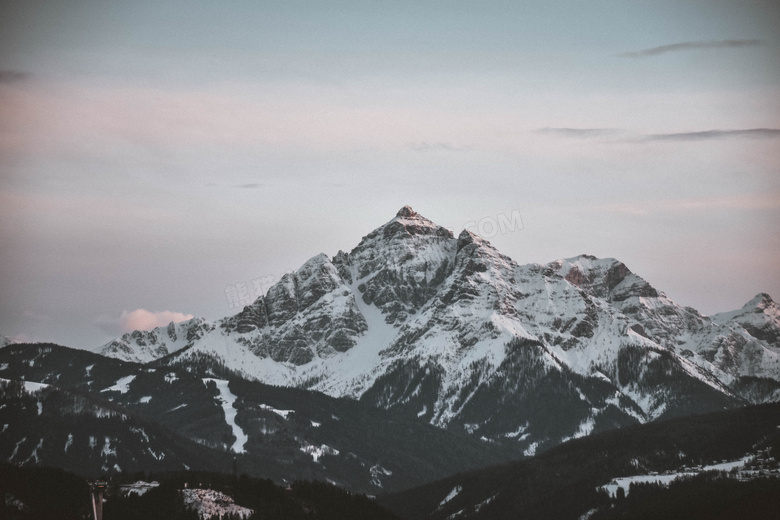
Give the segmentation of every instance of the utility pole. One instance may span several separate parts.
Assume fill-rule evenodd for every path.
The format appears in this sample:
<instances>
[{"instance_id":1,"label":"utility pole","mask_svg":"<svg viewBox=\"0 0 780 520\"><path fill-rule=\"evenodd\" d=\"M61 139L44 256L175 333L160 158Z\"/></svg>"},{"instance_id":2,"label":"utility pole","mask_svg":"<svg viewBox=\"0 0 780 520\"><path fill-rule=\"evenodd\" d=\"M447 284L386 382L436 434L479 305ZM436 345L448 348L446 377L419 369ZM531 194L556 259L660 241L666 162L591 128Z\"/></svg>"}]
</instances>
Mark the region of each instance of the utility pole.
<instances>
[{"instance_id":1,"label":"utility pole","mask_svg":"<svg viewBox=\"0 0 780 520\"><path fill-rule=\"evenodd\" d=\"M92 501L94 520L102 520L103 516L103 495L108 483L104 481L95 481L90 486L90 492Z\"/></svg>"}]
</instances>

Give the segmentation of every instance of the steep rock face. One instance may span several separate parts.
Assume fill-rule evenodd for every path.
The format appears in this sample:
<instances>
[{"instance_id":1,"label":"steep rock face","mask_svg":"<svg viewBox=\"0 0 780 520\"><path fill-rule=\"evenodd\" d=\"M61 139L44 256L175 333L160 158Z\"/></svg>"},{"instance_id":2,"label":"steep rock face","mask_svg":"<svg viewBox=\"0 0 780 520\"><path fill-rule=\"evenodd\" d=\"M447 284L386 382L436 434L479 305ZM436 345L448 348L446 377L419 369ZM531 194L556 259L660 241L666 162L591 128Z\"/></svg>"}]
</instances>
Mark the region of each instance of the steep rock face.
<instances>
[{"instance_id":1,"label":"steep rock face","mask_svg":"<svg viewBox=\"0 0 780 520\"><path fill-rule=\"evenodd\" d=\"M338 261L346 279L355 282L364 303L377 307L385 316L387 324L399 324L415 313L437 292L438 288L451 270L456 244L450 231L437 225L405 206L392 220L363 238L358 246L348 254L337 255Z\"/></svg>"},{"instance_id":2,"label":"steep rock face","mask_svg":"<svg viewBox=\"0 0 780 520\"><path fill-rule=\"evenodd\" d=\"M318 255L309 260L296 273L288 273L276 284L270 288L267 295L260 298L237 315L222 321L219 326L227 333L235 331L240 336L238 340L257 356L295 365L303 365L318 357L327 358L350 349L355 345L356 337L366 331L367 327L365 320L357 308L354 294L344 282L337 269L325 255Z\"/></svg>"},{"instance_id":3,"label":"steep rock face","mask_svg":"<svg viewBox=\"0 0 780 520\"><path fill-rule=\"evenodd\" d=\"M405 206L392 220L367 235L350 253L340 252L331 260L320 254L272 287L265 295L182 350L157 361L199 372L234 374L268 383L314 389L335 396L348 396L384 408L394 408L444 428L464 430L492 442L514 442L529 454L544 446L614 426L735 406L746 398L756 402L780 396L777 305L764 295L741 310L710 318L680 306L618 261L584 255L547 264L517 265L487 241L465 230L458 237Z\"/></svg>"}]
</instances>

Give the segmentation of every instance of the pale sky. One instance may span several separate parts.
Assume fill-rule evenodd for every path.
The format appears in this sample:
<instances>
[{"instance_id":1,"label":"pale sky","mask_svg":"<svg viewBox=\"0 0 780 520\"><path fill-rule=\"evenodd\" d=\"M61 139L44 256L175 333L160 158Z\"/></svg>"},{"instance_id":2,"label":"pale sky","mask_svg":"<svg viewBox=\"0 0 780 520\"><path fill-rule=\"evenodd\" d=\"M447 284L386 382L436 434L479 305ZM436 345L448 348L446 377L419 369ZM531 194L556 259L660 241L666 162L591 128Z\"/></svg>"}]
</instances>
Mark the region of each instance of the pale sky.
<instances>
[{"instance_id":1,"label":"pale sky","mask_svg":"<svg viewBox=\"0 0 780 520\"><path fill-rule=\"evenodd\" d=\"M316 254L347 251L406 204L457 234L469 222L481 223L488 240L519 263L547 262L584 253L618 259L677 302L709 314L738 308L760 291L780 299L780 4L773 0L567 1L459 2L69 1L0 0L0 335L93 349L134 326L145 327L194 315L214 320L236 312L224 290L244 283L251 296ZM494 234L489 224L518 215L523 224Z\"/></svg>"}]
</instances>

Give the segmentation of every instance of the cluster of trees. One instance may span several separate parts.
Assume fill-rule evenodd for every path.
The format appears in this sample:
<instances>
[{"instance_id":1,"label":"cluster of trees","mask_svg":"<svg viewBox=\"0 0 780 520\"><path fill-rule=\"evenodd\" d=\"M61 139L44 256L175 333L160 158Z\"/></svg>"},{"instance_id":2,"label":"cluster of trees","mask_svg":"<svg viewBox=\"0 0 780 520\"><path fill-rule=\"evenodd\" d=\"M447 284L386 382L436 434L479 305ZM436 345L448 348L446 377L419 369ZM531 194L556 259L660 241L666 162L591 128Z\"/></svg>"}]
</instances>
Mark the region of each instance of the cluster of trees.
<instances>
[{"instance_id":1,"label":"cluster of trees","mask_svg":"<svg viewBox=\"0 0 780 520\"><path fill-rule=\"evenodd\" d=\"M739 458L759 447L772 449L774 455L780 450L780 429L780 402L697 416L627 427L573 440L553 448L531 459L480 469L379 498L380 503L407 519L444 518L461 509L472 510L471 518L508 519L517 517L543 519L577 518L586 512L594 509L602 512L619 511L606 493L597 490L612 478L653 471L675 470L684 464L689 466ZM742 507L738 493L756 497L757 503L762 503L766 494L759 483L729 491L739 481L720 483L725 489L722 496L737 508ZM458 485L462 490L442 508L439 503ZM689 518L684 514L659 514L646 518ZM633 489L626 498L632 503L642 496L642 491L632 498ZM780 498L780 478L774 491ZM490 498L476 513L474 506L483 502ZM733 514L730 518L751 518L740 514ZM710 483L697 481L702 489ZM713 485L714 494L718 493L718 487ZM630 514L624 518L636 518Z\"/></svg>"},{"instance_id":2,"label":"cluster of trees","mask_svg":"<svg viewBox=\"0 0 780 520\"><path fill-rule=\"evenodd\" d=\"M631 483L628 494L615 500L609 507L602 507L591 516L589 520L607 520L629 518L636 520L648 520L662 518L684 518L690 520L731 520L737 518L748 518L752 520L775 519L780 509L780 478L763 478L742 482L714 472L704 473L690 478L673 481L668 487L653 483Z\"/></svg>"},{"instance_id":3,"label":"cluster of trees","mask_svg":"<svg viewBox=\"0 0 780 520\"><path fill-rule=\"evenodd\" d=\"M186 485L190 487L206 487L223 492L234 498L236 504L253 510L254 514L245 520L354 520L365 519L394 520L398 518L364 495L353 494L329 484L319 482L299 481L286 488L274 484L271 480L254 478L243 475L237 477L211 472L172 472L159 474L126 474L110 481L106 491L103 513L104 520L200 520L197 512L185 506L180 490ZM84 478L60 469L44 467L20 467L6 463L0 463L0 518L11 520L81 520L92 517L92 511L89 484ZM138 480L157 481L160 485L141 495L122 493L119 482L133 482ZM205 520L240 520L227 516Z\"/></svg>"}]
</instances>

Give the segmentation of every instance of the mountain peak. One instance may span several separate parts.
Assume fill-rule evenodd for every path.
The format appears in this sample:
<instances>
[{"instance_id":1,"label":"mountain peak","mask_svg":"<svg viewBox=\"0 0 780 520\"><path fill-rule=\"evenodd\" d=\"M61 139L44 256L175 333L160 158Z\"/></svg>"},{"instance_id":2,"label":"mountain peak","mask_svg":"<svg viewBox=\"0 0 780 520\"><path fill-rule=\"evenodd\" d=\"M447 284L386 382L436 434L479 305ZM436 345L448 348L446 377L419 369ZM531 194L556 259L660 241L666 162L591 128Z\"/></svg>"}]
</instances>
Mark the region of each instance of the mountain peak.
<instances>
[{"instance_id":1,"label":"mountain peak","mask_svg":"<svg viewBox=\"0 0 780 520\"><path fill-rule=\"evenodd\" d=\"M743 306L743 308L756 308L762 311L774 305L775 303L769 294L765 293L759 293L752 299Z\"/></svg>"},{"instance_id":2,"label":"mountain peak","mask_svg":"<svg viewBox=\"0 0 780 520\"><path fill-rule=\"evenodd\" d=\"M405 205L397 212L396 217L401 218L412 218L417 217L420 215L412 209L410 205Z\"/></svg>"},{"instance_id":3,"label":"mountain peak","mask_svg":"<svg viewBox=\"0 0 780 520\"><path fill-rule=\"evenodd\" d=\"M392 220L369 235L370 238L374 233L381 232L385 238L389 238L399 236L407 236L425 235L442 237L447 238L453 238L452 233L448 230L440 226L413 210L410 206L406 205L400 209Z\"/></svg>"},{"instance_id":4,"label":"mountain peak","mask_svg":"<svg viewBox=\"0 0 780 520\"><path fill-rule=\"evenodd\" d=\"M458 237L457 247L457 251L459 251L464 247L470 244L474 243L479 246L487 242L476 234L472 232L467 229L463 229Z\"/></svg>"}]
</instances>

